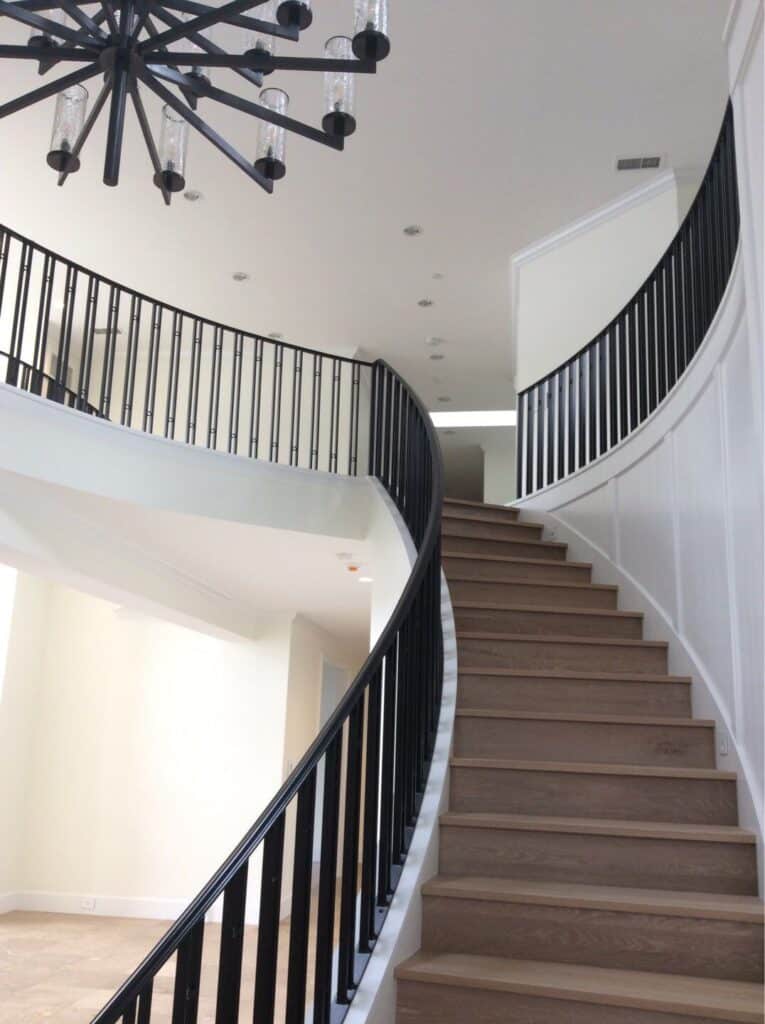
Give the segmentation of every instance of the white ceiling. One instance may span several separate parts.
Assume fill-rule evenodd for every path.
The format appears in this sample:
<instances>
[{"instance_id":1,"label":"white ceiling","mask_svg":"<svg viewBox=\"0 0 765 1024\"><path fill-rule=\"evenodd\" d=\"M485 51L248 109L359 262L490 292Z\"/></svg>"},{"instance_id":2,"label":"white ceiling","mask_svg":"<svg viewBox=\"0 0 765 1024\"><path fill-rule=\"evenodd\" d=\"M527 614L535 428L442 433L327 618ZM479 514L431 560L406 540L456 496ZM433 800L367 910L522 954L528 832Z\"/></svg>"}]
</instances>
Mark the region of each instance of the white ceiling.
<instances>
[{"instance_id":1,"label":"white ceiling","mask_svg":"<svg viewBox=\"0 0 765 1024\"><path fill-rule=\"evenodd\" d=\"M637 179L614 173L615 155L662 152L672 167L702 171L721 120L727 90L721 35L729 0L487 0L477 5L458 0L391 0L393 53L375 77L359 80L359 130L343 156L298 138L289 139L288 176L270 199L199 137L192 140L187 183L206 197L194 205L177 198L169 212L160 203L134 120L130 118L120 189L100 186L105 117L85 151L83 170L61 192L45 162L53 100L0 122L0 221L135 287L226 322L320 348L354 350L383 355L409 377L432 408L441 394L452 397L450 408L509 408L512 403L509 339L509 264L511 253L634 186ZM349 28L352 0L315 0L316 21L300 46L317 54L327 36ZM275 75L293 97L291 113L318 124L321 83L315 75ZM210 121L251 155L256 128L244 115L216 108L208 112ZM1 63L0 101L40 83L33 67ZM427 336L443 336L445 361L430 363ZM425 227L421 238L405 239L401 229L412 222ZM252 279L235 285L230 274L243 269ZM0 22L2 42L20 37ZM435 300L430 310L416 306L422 296ZM219 72L221 87L235 87Z\"/></svg>"}]
</instances>

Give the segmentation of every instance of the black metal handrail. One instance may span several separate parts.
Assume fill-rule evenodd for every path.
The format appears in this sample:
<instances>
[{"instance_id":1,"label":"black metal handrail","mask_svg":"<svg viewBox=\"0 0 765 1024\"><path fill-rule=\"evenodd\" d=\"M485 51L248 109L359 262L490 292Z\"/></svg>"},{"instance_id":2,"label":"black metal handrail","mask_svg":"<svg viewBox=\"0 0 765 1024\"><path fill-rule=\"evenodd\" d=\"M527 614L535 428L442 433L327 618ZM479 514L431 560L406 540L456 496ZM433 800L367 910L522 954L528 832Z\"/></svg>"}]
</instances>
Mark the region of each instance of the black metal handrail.
<instances>
[{"instance_id":1,"label":"black metal handrail","mask_svg":"<svg viewBox=\"0 0 765 1024\"><path fill-rule=\"evenodd\" d=\"M710 164L694 202L668 249L636 295L592 341L555 370L519 394L517 429L517 494L522 498L564 479L608 452L636 430L672 391L701 346L724 295L737 253L740 225L733 108L729 103Z\"/></svg>"},{"instance_id":2,"label":"black metal handrail","mask_svg":"<svg viewBox=\"0 0 765 1024\"><path fill-rule=\"evenodd\" d=\"M0 354L7 383L78 409L170 439L290 465L356 475L368 460L366 427L371 386L371 362L303 347L228 326L153 298L73 262L6 227L0 226Z\"/></svg>"}]
</instances>

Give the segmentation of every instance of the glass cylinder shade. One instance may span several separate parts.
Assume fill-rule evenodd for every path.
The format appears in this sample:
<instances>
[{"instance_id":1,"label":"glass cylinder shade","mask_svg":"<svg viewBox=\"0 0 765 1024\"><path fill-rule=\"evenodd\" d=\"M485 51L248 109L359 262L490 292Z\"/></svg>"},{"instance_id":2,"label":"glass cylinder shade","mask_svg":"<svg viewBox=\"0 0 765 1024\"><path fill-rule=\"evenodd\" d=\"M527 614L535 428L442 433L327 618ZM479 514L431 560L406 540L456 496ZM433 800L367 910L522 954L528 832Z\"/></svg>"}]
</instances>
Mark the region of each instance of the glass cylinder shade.
<instances>
[{"instance_id":1,"label":"glass cylinder shade","mask_svg":"<svg viewBox=\"0 0 765 1024\"><path fill-rule=\"evenodd\" d=\"M254 167L270 180L279 180L286 175L286 129L261 119L259 131L256 157ZM281 89L270 88L262 91L260 95L260 102L265 108L286 116L289 104L289 95Z\"/></svg>"},{"instance_id":2,"label":"glass cylinder shade","mask_svg":"<svg viewBox=\"0 0 765 1024\"><path fill-rule=\"evenodd\" d=\"M356 130L355 107L355 75L349 71L330 71L324 74L324 115L322 124L324 131L329 134L348 137ZM325 45L324 54L325 59L336 60L355 60L350 37L336 36L329 39Z\"/></svg>"},{"instance_id":3,"label":"glass cylinder shade","mask_svg":"<svg viewBox=\"0 0 765 1024\"><path fill-rule=\"evenodd\" d=\"M189 126L187 120L166 104L162 110L162 119L158 149L161 173L154 176L154 183L160 188L163 184L169 192L179 192L185 188L185 170L188 146Z\"/></svg>"},{"instance_id":4,"label":"glass cylinder shade","mask_svg":"<svg viewBox=\"0 0 765 1024\"><path fill-rule=\"evenodd\" d=\"M89 95L87 89L78 84L70 87L57 95L50 149L47 158L48 163L55 171L71 173L77 171L80 166L79 158L72 152L81 133L85 120Z\"/></svg>"},{"instance_id":5,"label":"glass cylinder shade","mask_svg":"<svg viewBox=\"0 0 765 1024\"><path fill-rule=\"evenodd\" d=\"M390 52L388 0L354 0L354 29L353 50L356 56L362 59L383 60Z\"/></svg>"},{"instance_id":6,"label":"glass cylinder shade","mask_svg":"<svg viewBox=\"0 0 765 1024\"><path fill-rule=\"evenodd\" d=\"M274 56L276 36L258 32L253 32L248 36L247 51L256 50ZM258 20L271 24L277 24L277 7L279 0L266 0L266 2L260 5L253 13Z\"/></svg>"}]
</instances>

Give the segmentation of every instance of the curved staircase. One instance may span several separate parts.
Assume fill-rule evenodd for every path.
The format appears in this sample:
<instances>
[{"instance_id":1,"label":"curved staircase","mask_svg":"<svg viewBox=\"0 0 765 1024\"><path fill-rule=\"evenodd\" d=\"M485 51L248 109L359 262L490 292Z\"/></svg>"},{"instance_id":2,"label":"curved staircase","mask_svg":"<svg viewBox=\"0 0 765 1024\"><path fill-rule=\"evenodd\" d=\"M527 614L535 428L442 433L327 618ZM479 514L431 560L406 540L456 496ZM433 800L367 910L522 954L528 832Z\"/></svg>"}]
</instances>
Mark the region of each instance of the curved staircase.
<instances>
[{"instance_id":1,"label":"curved staircase","mask_svg":"<svg viewBox=\"0 0 765 1024\"><path fill-rule=\"evenodd\" d=\"M724 1021L763 1024L763 907L758 899L755 836L738 827L736 775L715 768L714 723L691 718L690 679L667 675L667 644L642 640L642 615L617 610L618 589L590 583L591 566L567 561L565 545L544 541L540 525L520 520L515 510L447 500L443 515L443 562L454 605L459 657L459 684L449 811L441 821L440 874L423 888L422 952L398 968L398 1024L709 1024Z\"/></svg>"}]
</instances>

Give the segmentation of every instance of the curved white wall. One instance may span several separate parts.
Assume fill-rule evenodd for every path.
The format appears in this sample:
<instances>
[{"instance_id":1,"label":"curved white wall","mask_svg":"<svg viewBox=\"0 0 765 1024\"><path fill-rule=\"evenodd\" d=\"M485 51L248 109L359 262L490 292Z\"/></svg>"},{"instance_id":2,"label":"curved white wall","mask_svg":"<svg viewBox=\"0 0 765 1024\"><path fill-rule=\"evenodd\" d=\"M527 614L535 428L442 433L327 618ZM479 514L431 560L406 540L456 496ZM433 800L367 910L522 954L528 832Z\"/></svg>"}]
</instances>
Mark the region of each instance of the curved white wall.
<instances>
[{"instance_id":1,"label":"curved white wall","mask_svg":"<svg viewBox=\"0 0 765 1024\"><path fill-rule=\"evenodd\" d=\"M726 295L704 345L679 385L650 419L618 448L570 478L517 504L522 508L549 514L550 531L570 544L572 557L594 561L596 579L621 583L623 606L645 611L648 639L670 639L670 672L694 676L694 714L717 720L719 764L739 770L741 822L763 834L763 581L762 387L758 351L761 340L753 335L748 318L743 263L740 253Z\"/></svg>"}]
</instances>

